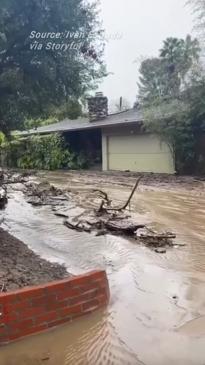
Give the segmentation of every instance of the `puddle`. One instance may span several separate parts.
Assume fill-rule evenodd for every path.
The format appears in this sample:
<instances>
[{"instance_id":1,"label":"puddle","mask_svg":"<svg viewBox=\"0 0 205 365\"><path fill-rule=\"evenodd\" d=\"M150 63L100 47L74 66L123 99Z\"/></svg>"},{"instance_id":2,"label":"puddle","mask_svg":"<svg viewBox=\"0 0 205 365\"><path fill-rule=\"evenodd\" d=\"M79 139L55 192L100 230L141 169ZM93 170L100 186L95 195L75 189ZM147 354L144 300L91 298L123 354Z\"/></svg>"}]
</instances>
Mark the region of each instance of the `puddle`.
<instances>
[{"instance_id":1,"label":"puddle","mask_svg":"<svg viewBox=\"0 0 205 365\"><path fill-rule=\"evenodd\" d=\"M185 247L171 249L164 255L160 255L127 239L112 236L100 237L72 231L62 225L63 219L56 217L49 207L32 207L26 203L21 192L10 193L11 198L5 213L3 226L44 258L57 262L64 263L70 272L77 274L96 268L107 269L111 291L111 300L109 308L47 333L32 337L0 349L0 365L35 365L39 364L58 365L144 364L151 365L205 365L205 274L205 198L178 191L167 192L140 190L135 196L131 207L138 213L143 214L146 222L153 222L154 227L175 231L178 237L177 243L186 244ZM130 191L129 187L108 185L105 187L103 182L97 181L97 186L107 191L117 204L125 201ZM66 174L62 177L53 174L48 176L50 181L61 187L67 184L77 190L85 189L81 180L72 181Z\"/></svg>"}]
</instances>

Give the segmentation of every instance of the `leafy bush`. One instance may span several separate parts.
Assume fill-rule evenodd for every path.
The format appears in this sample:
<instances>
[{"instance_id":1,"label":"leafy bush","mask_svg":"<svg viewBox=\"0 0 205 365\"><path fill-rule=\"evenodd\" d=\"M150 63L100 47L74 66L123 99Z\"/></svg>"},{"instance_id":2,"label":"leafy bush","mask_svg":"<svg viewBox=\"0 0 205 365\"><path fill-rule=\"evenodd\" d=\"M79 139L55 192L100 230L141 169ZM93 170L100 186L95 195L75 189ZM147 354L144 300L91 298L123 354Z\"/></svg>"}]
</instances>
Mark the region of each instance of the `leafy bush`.
<instances>
[{"instance_id":1,"label":"leafy bush","mask_svg":"<svg viewBox=\"0 0 205 365\"><path fill-rule=\"evenodd\" d=\"M0 147L6 140L6 139L5 135L1 132L0 133Z\"/></svg>"},{"instance_id":2,"label":"leafy bush","mask_svg":"<svg viewBox=\"0 0 205 365\"><path fill-rule=\"evenodd\" d=\"M85 169L89 167L89 161L87 157L83 154L83 152L78 153L80 154L74 153L73 152L72 157L69 161L68 166L69 169L74 169L72 170L79 169Z\"/></svg>"},{"instance_id":3,"label":"leafy bush","mask_svg":"<svg viewBox=\"0 0 205 365\"><path fill-rule=\"evenodd\" d=\"M75 153L69 150L69 147L65 143L62 137L58 134L53 134L46 136L32 136L28 138L22 139L16 139L7 144L4 148L5 153L6 151L7 159L6 157L8 167L16 167L24 169L37 169L48 170L65 169L67 168L72 169L85 168L87 163L86 159L82 156Z\"/></svg>"}]
</instances>

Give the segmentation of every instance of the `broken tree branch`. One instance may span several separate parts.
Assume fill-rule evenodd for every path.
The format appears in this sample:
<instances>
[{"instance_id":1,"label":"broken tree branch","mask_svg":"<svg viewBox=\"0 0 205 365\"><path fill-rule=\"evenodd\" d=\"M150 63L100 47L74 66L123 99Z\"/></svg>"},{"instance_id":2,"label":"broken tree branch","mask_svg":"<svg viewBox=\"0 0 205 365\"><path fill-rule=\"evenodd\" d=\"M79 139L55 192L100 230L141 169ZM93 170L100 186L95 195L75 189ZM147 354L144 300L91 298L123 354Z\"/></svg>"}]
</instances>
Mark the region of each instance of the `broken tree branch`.
<instances>
[{"instance_id":1,"label":"broken tree branch","mask_svg":"<svg viewBox=\"0 0 205 365\"><path fill-rule=\"evenodd\" d=\"M132 198L134 194L137 189L142 178L142 176L140 176L137 181L127 201L123 207L119 209L121 210L125 210L131 201Z\"/></svg>"},{"instance_id":2,"label":"broken tree branch","mask_svg":"<svg viewBox=\"0 0 205 365\"><path fill-rule=\"evenodd\" d=\"M109 206L111 202L111 200L109 198L107 193L103 191L98 189L94 189L93 192L96 193L100 193L101 197L106 201Z\"/></svg>"},{"instance_id":3,"label":"broken tree branch","mask_svg":"<svg viewBox=\"0 0 205 365\"><path fill-rule=\"evenodd\" d=\"M125 210L130 203L132 198L133 198L133 196L139 185L140 181L142 178L142 176L140 176L137 181L127 201L122 207L116 208L105 208L104 205L104 201L102 201L101 205L98 211L99 213L101 212L105 212L107 213L111 211L120 211Z\"/></svg>"}]
</instances>

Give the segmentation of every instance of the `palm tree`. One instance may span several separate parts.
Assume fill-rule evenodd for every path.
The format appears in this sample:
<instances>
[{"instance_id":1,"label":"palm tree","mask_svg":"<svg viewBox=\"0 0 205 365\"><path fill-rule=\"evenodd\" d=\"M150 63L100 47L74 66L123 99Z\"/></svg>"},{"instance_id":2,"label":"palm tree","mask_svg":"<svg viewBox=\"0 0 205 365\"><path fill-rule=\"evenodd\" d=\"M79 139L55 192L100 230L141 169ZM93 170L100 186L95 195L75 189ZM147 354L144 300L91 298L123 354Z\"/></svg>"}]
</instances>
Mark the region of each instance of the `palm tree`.
<instances>
[{"instance_id":1,"label":"palm tree","mask_svg":"<svg viewBox=\"0 0 205 365\"><path fill-rule=\"evenodd\" d=\"M170 88L174 93L179 92L181 84L183 83L186 76L188 72L191 68L195 61L198 61L199 57L200 50L199 43L197 39L192 39L190 35L188 35L185 40L176 38L167 38L164 42L163 48L160 51L160 57L164 63L167 70L168 76L169 78Z\"/></svg>"},{"instance_id":2,"label":"palm tree","mask_svg":"<svg viewBox=\"0 0 205 365\"><path fill-rule=\"evenodd\" d=\"M164 42L163 48L160 51L160 57L168 60L173 63L180 54L181 48L183 47L184 41L185 40L181 39L170 37L171 38L167 38Z\"/></svg>"}]
</instances>

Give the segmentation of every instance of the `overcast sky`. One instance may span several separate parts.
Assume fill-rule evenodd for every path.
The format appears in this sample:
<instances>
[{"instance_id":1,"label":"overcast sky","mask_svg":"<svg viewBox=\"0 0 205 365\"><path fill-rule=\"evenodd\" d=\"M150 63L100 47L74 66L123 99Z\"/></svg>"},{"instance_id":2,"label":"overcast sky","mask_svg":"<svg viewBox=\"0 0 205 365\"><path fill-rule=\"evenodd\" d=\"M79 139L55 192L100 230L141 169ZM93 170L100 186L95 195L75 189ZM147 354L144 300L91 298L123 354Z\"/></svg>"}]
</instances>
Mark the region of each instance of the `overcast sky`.
<instances>
[{"instance_id":1,"label":"overcast sky","mask_svg":"<svg viewBox=\"0 0 205 365\"><path fill-rule=\"evenodd\" d=\"M184 37L188 34L192 33L193 25L193 18L190 8L185 5L186 0L101 0L101 15L106 33L107 37L112 38L117 32L121 40L114 40L110 39L106 47L105 58L108 71L112 73L99 87L110 100L119 98L122 96L129 100L133 105L137 91L137 83L139 63L134 60L139 60L141 56L154 56L158 54L158 50L161 48L163 40L168 37Z\"/></svg>"}]
</instances>

